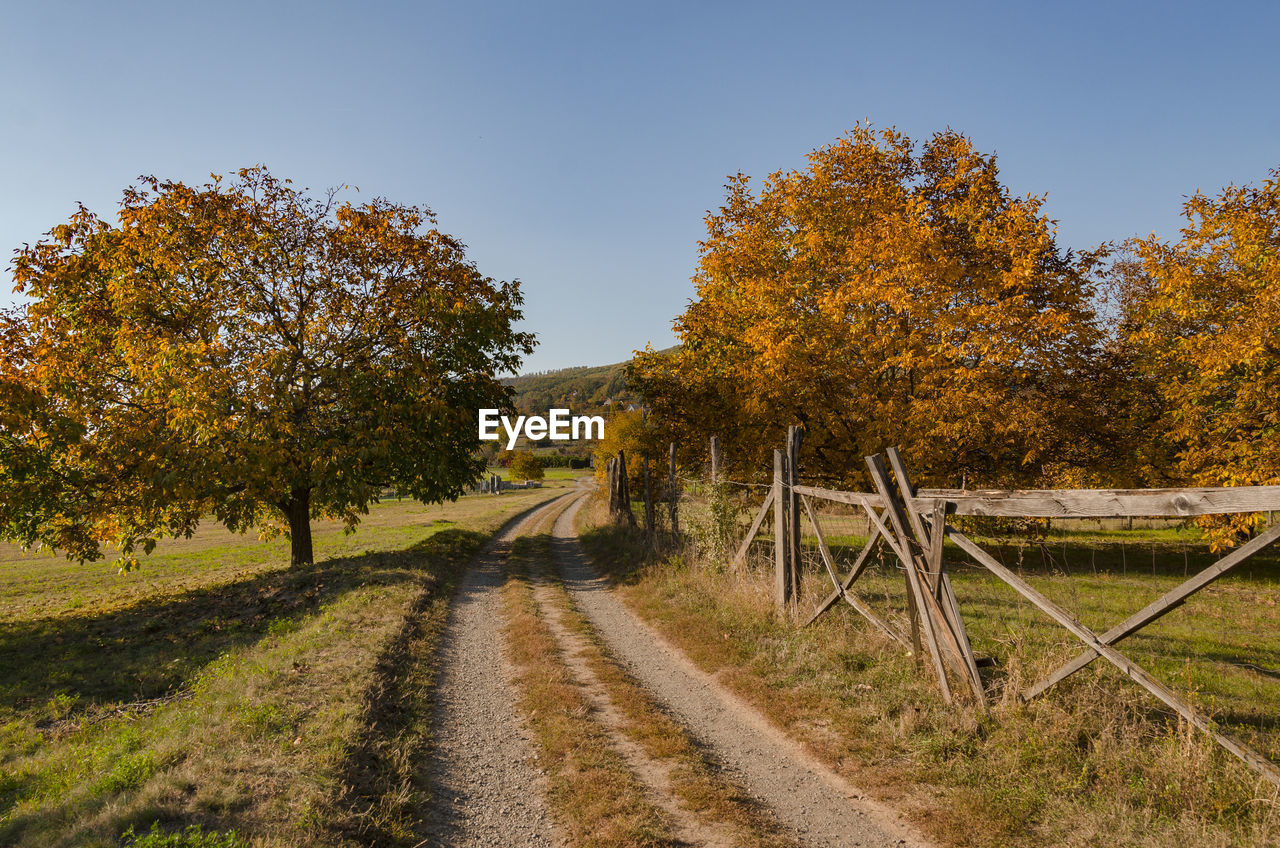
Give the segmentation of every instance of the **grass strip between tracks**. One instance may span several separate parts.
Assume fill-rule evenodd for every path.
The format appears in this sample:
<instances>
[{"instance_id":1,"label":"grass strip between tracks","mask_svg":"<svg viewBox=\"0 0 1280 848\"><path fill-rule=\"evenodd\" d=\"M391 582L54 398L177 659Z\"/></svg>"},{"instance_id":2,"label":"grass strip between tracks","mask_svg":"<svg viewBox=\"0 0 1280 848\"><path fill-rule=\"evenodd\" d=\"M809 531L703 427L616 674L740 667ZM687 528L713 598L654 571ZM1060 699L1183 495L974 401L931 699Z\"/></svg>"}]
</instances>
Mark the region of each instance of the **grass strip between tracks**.
<instances>
[{"instance_id":1,"label":"grass strip between tracks","mask_svg":"<svg viewBox=\"0 0 1280 848\"><path fill-rule=\"evenodd\" d=\"M735 845L780 848L796 844L783 834L771 816L724 776L714 763L697 745L681 725L659 707L652 697L621 665L602 640L596 629L574 603L562 580L554 573L541 574L550 589L562 624L582 640L581 656L624 719L618 729L640 745L648 756L669 766L669 786L681 805L704 820L728 826ZM547 544L545 537L536 541L543 546Z\"/></svg>"},{"instance_id":2,"label":"grass strip between tracks","mask_svg":"<svg viewBox=\"0 0 1280 848\"><path fill-rule=\"evenodd\" d=\"M552 812L573 846L678 846L662 813L645 799L642 785L610 743L607 731L591 718L589 701L572 679L556 641L540 613L531 582L531 572L540 553L540 544L532 538L522 537L512 545L508 579L503 589L504 633L516 673L517 701L527 720L539 752L538 759L548 778L548 795Z\"/></svg>"}]
</instances>

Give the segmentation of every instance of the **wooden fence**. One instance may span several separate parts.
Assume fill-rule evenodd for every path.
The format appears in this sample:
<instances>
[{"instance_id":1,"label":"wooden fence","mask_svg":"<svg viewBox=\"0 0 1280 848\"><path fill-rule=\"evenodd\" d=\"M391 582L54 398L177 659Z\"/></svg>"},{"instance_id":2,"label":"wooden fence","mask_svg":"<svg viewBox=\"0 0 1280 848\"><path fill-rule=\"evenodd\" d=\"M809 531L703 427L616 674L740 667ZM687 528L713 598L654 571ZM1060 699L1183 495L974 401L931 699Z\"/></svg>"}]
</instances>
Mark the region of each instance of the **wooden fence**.
<instances>
[{"instance_id":1,"label":"wooden fence","mask_svg":"<svg viewBox=\"0 0 1280 848\"><path fill-rule=\"evenodd\" d=\"M1019 693L1023 699L1033 699L1100 657L1270 781L1280 786L1280 770L1258 752L1226 734L1117 647L1119 643L1176 608L1280 538L1280 526L1273 526L1102 633L1091 630L950 524L949 516L990 516L1014 518L1123 518L1161 516L1184 518L1214 514L1263 512L1280 509L1280 486L1127 490L1018 490L984 491L916 489L897 449L865 458L875 492L850 492L800 484L796 474L801 433L791 427L784 450L774 451L772 487L757 511L733 562L739 566L771 513L775 599L779 611L794 610L802 588L800 545L802 520L807 518L832 589L805 619L809 625L842 599L883 633L921 657L927 652L932 673L947 704L964 697L987 710L987 691L979 669L986 661L974 654L947 568L944 547L945 538L1080 641L1080 654ZM886 546L904 574L909 632L903 632L858 595L858 581L876 561L873 554L879 545ZM870 537L844 575L840 574L814 503L821 501L845 505L865 514L871 528Z\"/></svg>"},{"instance_id":2,"label":"wooden fence","mask_svg":"<svg viewBox=\"0 0 1280 848\"><path fill-rule=\"evenodd\" d=\"M665 501L668 507L667 512L670 534L674 537L679 535L678 505L681 493L677 475L677 445L672 443L669 450L668 463L668 476L663 486L656 487L651 476L649 456L642 456L641 461L645 528L651 539L656 535L660 517L655 505ZM635 527L636 521L631 499L627 460L625 450L619 450L616 456L610 458L605 465L605 482L608 495L608 511L615 520L622 520ZM713 457L718 454L713 440ZM655 496L655 488L660 489Z\"/></svg>"}]
</instances>

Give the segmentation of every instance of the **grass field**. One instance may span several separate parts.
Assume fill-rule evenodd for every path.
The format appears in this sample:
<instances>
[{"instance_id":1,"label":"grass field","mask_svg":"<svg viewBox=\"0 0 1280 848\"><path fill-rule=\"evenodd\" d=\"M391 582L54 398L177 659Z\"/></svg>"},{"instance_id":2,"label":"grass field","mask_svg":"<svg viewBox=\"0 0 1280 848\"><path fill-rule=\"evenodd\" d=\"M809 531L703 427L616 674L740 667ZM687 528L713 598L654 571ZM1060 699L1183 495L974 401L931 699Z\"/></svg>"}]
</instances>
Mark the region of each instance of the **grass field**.
<instances>
[{"instance_id":1,"label":"grass field","mask_svg":"<svg viewBox=\"0 0 1280 848\"><path fill-rule=\"evenodd\" d=\"M425 790L411 763L426 744L426 697L433 672L434 646L459 572L491 532L520 510L559 494L560 483L547 488L494 496L469 496L441 507L394 500L375 506L354 535L324 521L315 523L316 566L289 568L287 540L265 542L204 526L193 539L163 542L138 572L118 574L108 566L76 564L0 546L0 845L117 845L128 827L143 835L158 820L166 831L191 826L226 837L227 845L411 844Z\"/></svg>"},{"instance_id":2,"label":"grass field","mask_svg":"<svg viewBox=\"0 0 1280 848\"><path fill-rule=\"evenodd\" d=\"M592 469L570 469L566 467L553 467L544 469L543 484L549 484L554 481L561 481L574 480L580 477L589 476L593 473ZM500 476L505 480L511 480L510 469L499 466L493 466L487 469L487 474Z\"/></svg>"},{"instance_id":3,"label":"grass field","mask_svg":"<svg viewBox=\"0 0 1280 848\"><path fill-rule=\"evenodd\" d=\"M993 578L949 555L957 595L975 649L998 659L984 674L996 704L988 716L971 707L947 708L927 670L843 604L808 628L777 618L772 607L772 572L763 563L735 572L707 552L655 555L631 532L603 524L584 533L584 542L600 564L612 571L629 603L695 659L854 781L907 812L926 830L955 845L1252 846L1280 844L1276 789L1100 661L1032 703L1021 704L1013 693L1076 652L1075 639ZM1258 559L1120 645L1121 649L1240 737L1280 760L1280 566L1274 552ZM1043 548L985 539L983 545L1091 627L1104 630L1215 558L1189 531L1142 527L1130 533L1111 528L1052 535ZM902 574L886 562L857 585L880 612L899 616L905 603ZM830 541L846 563L862 541L833 523ZM810 566L801 607L831 590L825 574Z\"/></svg>"}]
</instances>

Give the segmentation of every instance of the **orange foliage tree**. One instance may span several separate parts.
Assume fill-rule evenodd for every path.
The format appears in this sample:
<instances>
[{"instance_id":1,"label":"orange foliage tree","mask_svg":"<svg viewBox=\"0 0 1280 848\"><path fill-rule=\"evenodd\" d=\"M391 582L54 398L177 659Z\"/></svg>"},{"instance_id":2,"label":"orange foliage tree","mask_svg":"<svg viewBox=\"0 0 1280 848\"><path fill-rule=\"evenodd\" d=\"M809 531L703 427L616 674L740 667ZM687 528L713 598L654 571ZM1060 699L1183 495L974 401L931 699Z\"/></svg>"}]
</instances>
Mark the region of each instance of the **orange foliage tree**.
<instances>
[{"instance_id":1,"label":"orange foliage tree","mask_svg":"<svg viewBox=\"0 0 1280 848\"><path fill-rule=\"evenodd\" d=\"M994 156L979 153L966 137L951 131L936 134L920 147L900 132L859 126L830 146L811 152L807 169L771 174L755 190L743 174L731 178L723 208L709 216L695 279L697 297L674 324L683 346L669 354L641 351L629 373L659 418L687 444L705 444L706 436L719 434L730 457L764 470L788 423L805 425L805 473L847 481L861 475L863 454L900 444L921 480L942 484L1048 481L1064 464L1082 466L1091 462L1090 420L1096 412L1086 390L1099 337L1087 265L1059 252L1040 197L1012 197L999 180Z\"/></svg>"},{"instance_id":2,"label":"orange foliage tree","mask_svg":"<svg viewBox=\"0 0 1280 848\"><path fill-rule=\"evenodd\" d=\"M1199 192L1184 204L1185 223L1178 241L1170 243L1153 237L1129 242L1129 271L1124 276L1124 336L1134 353L1135 364L1162 400L1161 433L1177 461L1175 476L1202 486L1280 484L1280 260L1280 172L1277 168L1260 186L1228 187L1212 198Z\"/></svg>"},{"instance_id":3,"label":"orange foliage tree","mask_svg":"<svg viewBox=\"0 0 1280 848\"><path fill-rule=\"evenodd\" d=\"M361 206L339 201L333 192L317 200L258 167L198 187L146 178L125 192L116 227L84 210L14 257L16 287L33 301L0 317L0 534L27 544L47 544L82 560L100 557L103 543L118 548L127 566L161 534L189 534L206 514L234 529L287 527L294 563L312 562L310 519L330 515L353 526L384 484L429 502L456 497L481 472L474 409L506 406L511 396L494 375L515 370L533 337L513 330L522 299L517 285L485 278L466 257L462 243L435 228L431 210L376 199Z\"/></svg>"},{"instance_id":4,"label":"orange foliage tree","mask_svg":"<svg viewBox=\"0 0 1280 848\"><path fill-rule=\"evenodd\" d=\"M603 482L606 463L617 456L620 449L625 452L629 483L633 492L640 491L643 484L642 460L645 456L649 457L651 465L651 484L665 478L667 473L667 453L666 442L661 441L661 432L653 426L645 412L641 410L628 410L615 413L608 419L602 439L596 443L593 453L596 477Z\"/></svg>"}]
</instances>

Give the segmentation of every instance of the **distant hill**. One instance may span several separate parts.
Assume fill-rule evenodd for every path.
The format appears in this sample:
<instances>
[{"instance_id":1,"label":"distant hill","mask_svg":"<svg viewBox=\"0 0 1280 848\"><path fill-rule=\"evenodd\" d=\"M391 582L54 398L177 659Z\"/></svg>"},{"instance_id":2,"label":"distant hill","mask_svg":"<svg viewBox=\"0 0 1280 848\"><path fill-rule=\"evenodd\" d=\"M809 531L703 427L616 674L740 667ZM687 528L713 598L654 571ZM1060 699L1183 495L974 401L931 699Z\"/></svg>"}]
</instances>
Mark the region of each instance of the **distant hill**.
<instances>
[{"instance_id":1,"label":"distant hill","mask_svg":"<svg viewBox=\"0 0 1280 848\"><path fill-rule=\"evenodd\" d=\"M518 376L502 381L516 390L515 407L519 414L545 414L550 408L567 408L574 414L600 414L622 411L641 402L638 396L626 386L625 369L629 361L599 366L582 366ZM664 353L676 348L668 348Z\"/></svg>"}]
</instances>

